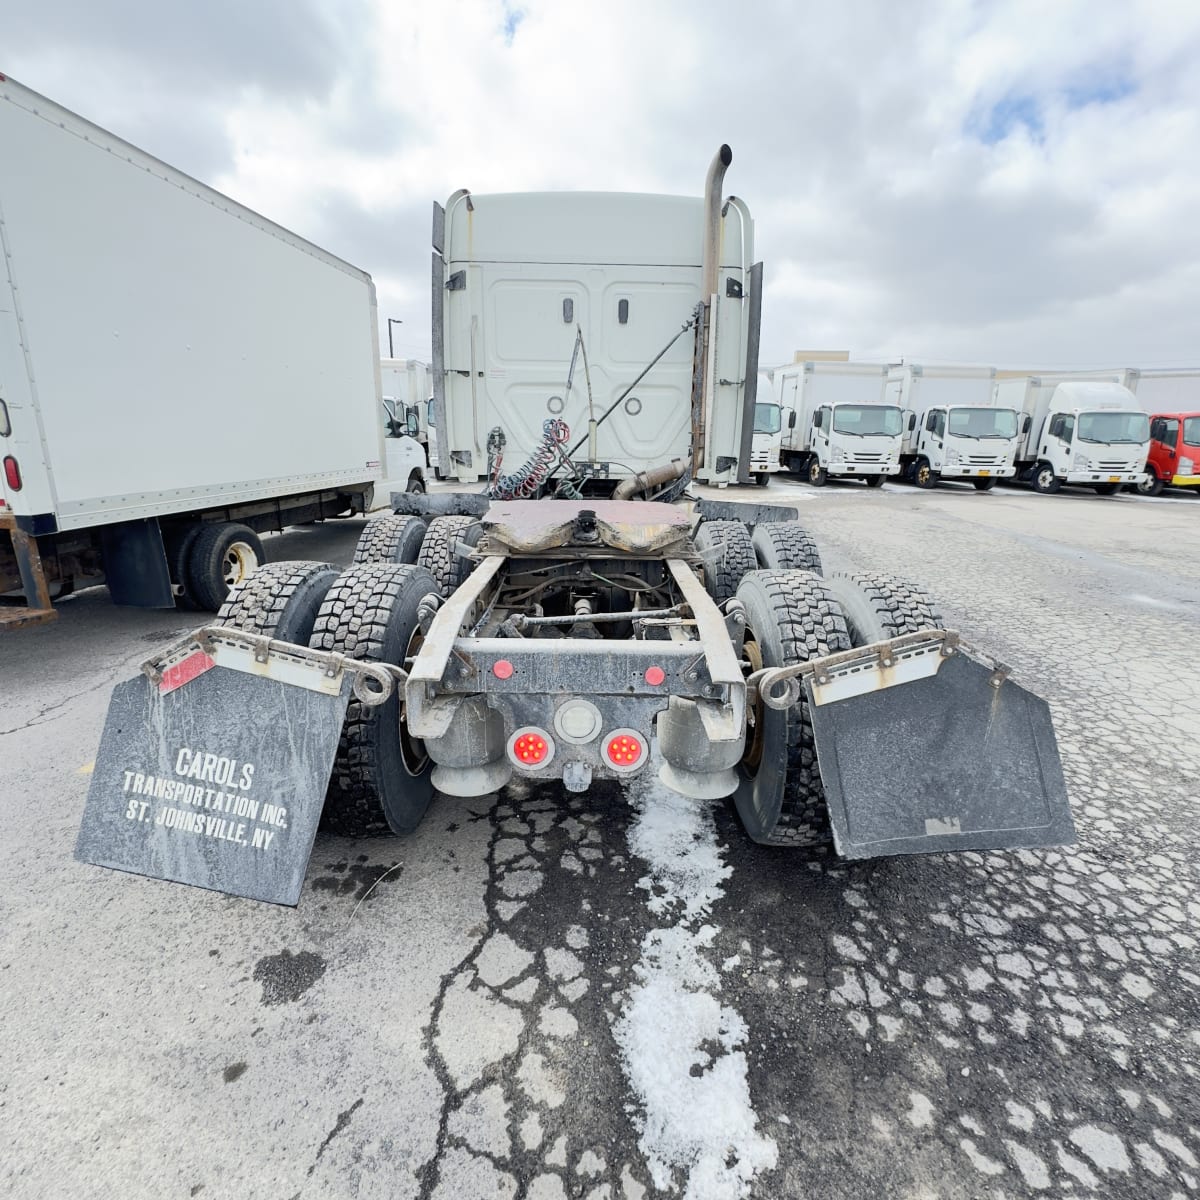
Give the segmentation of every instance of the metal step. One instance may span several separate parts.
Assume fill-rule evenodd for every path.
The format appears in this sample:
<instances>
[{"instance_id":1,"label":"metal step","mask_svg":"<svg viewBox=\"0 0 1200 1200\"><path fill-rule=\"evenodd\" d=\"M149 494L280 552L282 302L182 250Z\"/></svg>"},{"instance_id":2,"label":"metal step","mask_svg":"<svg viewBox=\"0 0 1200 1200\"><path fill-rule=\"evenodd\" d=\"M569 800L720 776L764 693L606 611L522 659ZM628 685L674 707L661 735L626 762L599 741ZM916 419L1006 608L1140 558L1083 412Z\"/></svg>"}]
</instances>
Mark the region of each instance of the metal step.
<instances>
[{"instance_id":1,"label":"metal step","mask_svg":"<svg viewBox=\"0 0 1200 1200\"><path fill-rule=\"evenodd\" d=\"M41 608L0 606L0 629L46 623L57 619L59 613L53 607Z\"/></svg>"}]
</instances>

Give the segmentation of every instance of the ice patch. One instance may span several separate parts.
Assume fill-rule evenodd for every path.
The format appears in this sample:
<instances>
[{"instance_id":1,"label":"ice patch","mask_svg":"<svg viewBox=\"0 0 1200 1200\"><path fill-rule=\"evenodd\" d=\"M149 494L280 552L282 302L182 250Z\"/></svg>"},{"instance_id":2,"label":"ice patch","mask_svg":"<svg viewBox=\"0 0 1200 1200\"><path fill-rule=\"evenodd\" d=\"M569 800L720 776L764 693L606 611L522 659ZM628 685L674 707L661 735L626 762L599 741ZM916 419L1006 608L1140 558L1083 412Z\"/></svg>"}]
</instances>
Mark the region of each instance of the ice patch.
<instances>
[{"instance_id":1,"label":"ice patch","mask_svg":"<svg viewBox=\"0 0 1200 1200\"><path fill-rule=\"evenodd\" d=\"M750 1181L757 1172L775 1167L778 1152L774 1140L760 1133L749 1092L744 1044L748 1034L741 1016L710 993L720 987L719 973L703 953L711 947L717 931L711 924L699 924L723 892L723 882L732 872L723 860L708 805L676 794L651 777L643 777L630 793L638 815L628 834L631 850L650 864L650 876L641 882L651 894L647 906L657 917L677 916L677 924L647 933L625 1007L613 1025L629 1085L640 1102L641 1147L655 1188L676 1188L683 1175L685 1200L711 1200L748 1194Z\"/></svg>"}]
</instances>

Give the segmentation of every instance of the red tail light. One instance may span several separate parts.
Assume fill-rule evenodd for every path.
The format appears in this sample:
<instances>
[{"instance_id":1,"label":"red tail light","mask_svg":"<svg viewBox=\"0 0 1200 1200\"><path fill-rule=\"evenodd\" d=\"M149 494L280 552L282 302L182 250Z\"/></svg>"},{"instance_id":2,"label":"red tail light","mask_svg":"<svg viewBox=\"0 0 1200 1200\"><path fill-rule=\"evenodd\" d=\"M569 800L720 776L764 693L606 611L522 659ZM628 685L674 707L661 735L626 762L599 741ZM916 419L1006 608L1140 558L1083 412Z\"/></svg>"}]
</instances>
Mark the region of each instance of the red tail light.
<instances>
[{"instance_id":1,"label":"red tail light","mask_svg":"<svg viewBox=\"0 0 1200 1200\"><path fill-rule=\"evenodd\" d=\"M19 465L15 457L10 455L3 459L4 472L6 483L11 491L21 491L22 481Z\"/></svg>"},{"instance_id":2,"label":"red tail light","mask_svg":"<svg viewBox=\"0 0 1200 1200\"><path fill-rule=\"evenodd\" d=\"M643 764L647 752L646 746L639 734L630 729L622 729L611 732L605 744L605 756L611 769L620 772L634 771Z\"/></svg>"},{"instance_id":3,"label":"red tail light","mask_svg":"<svg viewBox=\"0 0 1200 1200\"><path fill-rule=\"evenodd\" d=\"M546 731L536 727L524 727L516 731L508 741L508 752L511 760L518 765L530 768L539 768L549 763L554 756L554 743Z\"/></svg>"}]
</instances>

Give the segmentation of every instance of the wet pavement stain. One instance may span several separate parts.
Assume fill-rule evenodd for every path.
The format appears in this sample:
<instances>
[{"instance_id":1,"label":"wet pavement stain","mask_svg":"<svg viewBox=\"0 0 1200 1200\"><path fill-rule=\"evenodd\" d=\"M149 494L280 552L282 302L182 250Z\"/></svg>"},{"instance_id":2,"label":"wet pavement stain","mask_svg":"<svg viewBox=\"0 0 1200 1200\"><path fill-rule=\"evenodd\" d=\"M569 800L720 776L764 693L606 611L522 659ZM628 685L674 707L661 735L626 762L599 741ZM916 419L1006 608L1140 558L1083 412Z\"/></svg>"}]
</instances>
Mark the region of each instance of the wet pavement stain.
<instances>
[{"instance_id":1,"label":"wet pavement stain","mask_svg":"<svg viewBox=\"0 0 1200 1200\"><path fill-rule=\"evenodd\" d=\"M389 863L370 863L365 856L360 856L355 863L341 862L326 864L325 869L329 874L319 876L311 881L310 890L317 892L328 892L336 896L353 895L356 900L364 900L376 885L383 882L393 883L401 878L402 871L396 869L400 864L394 859Z\"/></svg>"},{"instance_id":2,"label":"wet pavement stain","mask_svg":"<svg viewBox=\"0 0 1200 1200\"><path fill-rule=\"evenodd\" d=\"M261 958L254 968L253 977L263 988L262 1003L269 1006L294 1002L324 975L327 964L322 957L309 951L303 951L295 955L285 949L278 954Z\"/></svg>"},{"instance_id":3,"label":"wet pavement stain","mask_svg":"<svg viewBox=\"0 0 1200 1200\"><path fill-rule=\"evenodd\" d=\"M243 1061L239 1061L224 1068L223 1075L223 1079L226 1084L233 1083L243 1075L247 1069L248 1064Z\"/></svg>"}]
</instances>

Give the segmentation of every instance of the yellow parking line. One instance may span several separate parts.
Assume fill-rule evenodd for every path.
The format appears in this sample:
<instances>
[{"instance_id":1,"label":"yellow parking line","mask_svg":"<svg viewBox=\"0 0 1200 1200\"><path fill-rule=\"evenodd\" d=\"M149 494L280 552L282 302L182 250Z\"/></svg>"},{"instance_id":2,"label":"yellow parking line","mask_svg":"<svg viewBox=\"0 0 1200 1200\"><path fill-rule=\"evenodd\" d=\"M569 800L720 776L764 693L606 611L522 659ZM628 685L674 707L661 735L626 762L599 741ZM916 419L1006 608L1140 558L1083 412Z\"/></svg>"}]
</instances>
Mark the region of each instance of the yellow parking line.
<instances>
[{"instance_id":1,"label":"yellow parking line","mask_svg":"<svg viewBox=\"0 0 1200 1200\"><path fill-rule=\"evenodd\" d=\"M95 765L95 760L92 760L79 768L76 773L79 775L90 775L93 773Z\"/></svg>"}]
</instances>

